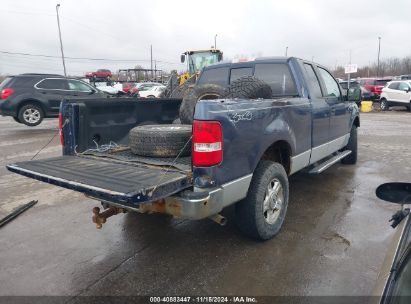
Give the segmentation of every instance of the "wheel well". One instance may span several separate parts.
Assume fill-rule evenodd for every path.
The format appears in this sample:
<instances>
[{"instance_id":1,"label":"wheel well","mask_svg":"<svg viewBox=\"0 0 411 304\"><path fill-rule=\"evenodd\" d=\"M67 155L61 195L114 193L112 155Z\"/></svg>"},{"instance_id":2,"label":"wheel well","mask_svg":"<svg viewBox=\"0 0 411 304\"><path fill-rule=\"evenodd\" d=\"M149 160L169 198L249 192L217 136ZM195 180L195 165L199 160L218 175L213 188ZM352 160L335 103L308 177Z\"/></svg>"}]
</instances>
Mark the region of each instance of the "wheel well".
<instances>
[{"instance_id":1,"label":"wheel well","mask_svg":"<svg viewBox=\"0 0 411 304\"><path fill-rule=\"evenodd\" d=\"M17 116L19 115L20 109L24 106L28 104L34 104L40 107L43 112L44 116L45 115L45 111L43 105L38 101L34 99L29 99L22 101L19 105L17 111Z\"/></svg>"},{"instance_id":2,"label":"wheel well","mask_svg":"<svg viewBox=\"0 0 411 304\"><path fill-rule=\"evenodd\" d=\"M290 173L291 165L291 153L292 151L290 145L285 141L278 141L273 144L264 152L262 157L261 159L274 161L280 163L284 168L288 175Z\"/></svg>"},{"instance_id":3,"label":"wheel well","mask_svg":"<svg viewBox=\"0 0 411 304\"><path fill-rule=\"evenodd\" d=\"M360 121L358 115L354 120L353 125L357 126L355 127L360 127Z\"/></svg>"}]
</instances>

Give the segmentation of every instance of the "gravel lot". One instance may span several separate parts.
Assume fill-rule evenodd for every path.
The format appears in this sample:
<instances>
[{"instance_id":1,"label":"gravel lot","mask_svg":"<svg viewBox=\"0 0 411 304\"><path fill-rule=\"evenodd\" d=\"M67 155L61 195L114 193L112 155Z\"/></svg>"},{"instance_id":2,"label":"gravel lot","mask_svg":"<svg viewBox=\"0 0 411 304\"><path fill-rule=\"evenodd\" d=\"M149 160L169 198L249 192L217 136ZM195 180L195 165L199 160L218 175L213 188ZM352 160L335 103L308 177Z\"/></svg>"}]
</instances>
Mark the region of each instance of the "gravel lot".
<instances>
[{"instance_id":1,"label":"gravel lot","mask_svg":"<svg viewBox=\"0 0 411 304\"><path fill-rule=\"evenodd\" d=\"M403 111L392 111L382 113L365 113L361 115L361 127L359 131L359 163L355 166L336 165L317 177L300 172L290 178L290 203L285 225L277 237L267 242L255 242L242 236L235 228L233 207L223 212L228 218L228 226L221 227L209 220L192 222L159 215L124 214L110 218L102 230L97 230L91 222L91 211L98 203L74 192L45 184L8 172L4 165L30 159L57 131L57 120L47 120L37 128L28 128L7 117L0 117L0 218L16 207L35 198L40 202L0 230L0 295L245 295L370 295L393 232L387 221L398 207L378 200L375 196L375 188L381 183L391 181L411 181L410 113ZM58 136L37 158L57 156L61 153Z\"/></svg>"}]
</instances>

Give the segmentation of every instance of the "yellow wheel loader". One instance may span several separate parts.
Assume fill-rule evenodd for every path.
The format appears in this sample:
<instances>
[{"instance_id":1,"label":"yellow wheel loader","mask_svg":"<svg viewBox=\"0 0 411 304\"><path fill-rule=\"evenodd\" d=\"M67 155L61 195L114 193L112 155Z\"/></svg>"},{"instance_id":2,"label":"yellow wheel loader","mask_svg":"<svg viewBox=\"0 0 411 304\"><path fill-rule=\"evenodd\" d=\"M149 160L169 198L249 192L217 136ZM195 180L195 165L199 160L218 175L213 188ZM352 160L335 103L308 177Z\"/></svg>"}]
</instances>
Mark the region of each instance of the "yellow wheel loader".
<instances>
[{"instance_id":1,"label":"yellow wheel loader","mask_svg":"<svg viewBox=\"0 0 411 304\"><path fill-rule=\"evenodd\" d=\"M173 75L170 79L166 89L164 93L164 97L178 98L182 98L188 86L195 83L199 74L203 67L216 63L220 62L223 58L223 53L219 49L211 48L212 49L200 50L192 50L184 52L181 56L181 63L187 62L187 71L179 76Z\"/></svg>"}]
</instances>

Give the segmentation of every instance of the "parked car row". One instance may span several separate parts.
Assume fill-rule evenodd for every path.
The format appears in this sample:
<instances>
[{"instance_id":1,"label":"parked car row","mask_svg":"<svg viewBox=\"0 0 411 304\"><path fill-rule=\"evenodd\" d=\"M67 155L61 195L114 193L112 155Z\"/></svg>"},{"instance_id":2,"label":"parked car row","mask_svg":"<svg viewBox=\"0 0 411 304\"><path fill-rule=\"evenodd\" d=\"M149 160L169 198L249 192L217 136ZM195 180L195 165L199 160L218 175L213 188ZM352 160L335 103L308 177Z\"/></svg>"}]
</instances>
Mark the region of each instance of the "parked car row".
<instances>
[{"instance_id":1,"label":"parked car row","mask_svg":"<svg viewBox=\"0 0 411 304\"><path fill-rule=\"evenodd\" d=\"M363 100L379 101L381 110L386 111L392 106L404 106L411 112L411 75L402 75L397 77L377 78L362 78L350 80L349 87L352 88L361 88L362 101ZM343 80L339 83L344 90L348 89L348 80Z\"/></svg>"},{"instance_id":2,"label":"parked car row","mask_svg":"<svg viewBox=\"0 0 411 304\"><path fill-rule=\"evenodd\" d=\"M164 91L163 87L165 88L164 84L153 82L146 82L138 83L128 82L124 83L106 82L95 82L94 85L99 89L109 94L118 96L125 95L132 97L140 97L145 98L147 97L158 98L162 91Z\"/></svg>"},{"instance_id":3,"label":"parked car row","mask_svg":"<svg viewBox=\"0 0 411 304\"><path fill-rule=\"evenodd\" d=\"M359 83L366 89L371 92L371 100L379 100L382 90L387 83L393 79L389 78L361 78L363 79L359 79Z\"/></svg>"},{"instance_id":4,"label":"parked car row","mask_svg":"<svg viewBox=\"0 0 411 304\"><path fill-rule=\"evenodd\" d=\"M350 87L357 88L361 88L362 100L366 100L379 101L382 90L387 83L393 79L391 78L359 78L350 80ZM344 90L348 88L348 81L343 79L340 83Z\"/></svg>"}]
</instances>

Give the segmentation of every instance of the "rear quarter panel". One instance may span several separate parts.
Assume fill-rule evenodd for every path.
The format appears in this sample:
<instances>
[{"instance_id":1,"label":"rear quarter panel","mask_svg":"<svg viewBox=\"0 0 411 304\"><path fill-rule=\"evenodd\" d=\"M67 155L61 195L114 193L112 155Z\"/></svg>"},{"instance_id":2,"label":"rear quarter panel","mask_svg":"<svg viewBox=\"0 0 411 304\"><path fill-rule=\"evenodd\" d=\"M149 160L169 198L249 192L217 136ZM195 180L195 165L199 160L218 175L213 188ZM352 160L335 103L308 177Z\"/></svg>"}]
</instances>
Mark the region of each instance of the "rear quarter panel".
<instances>
[{"instance_id":1,"label":"rear quarter panel","mask_svg":"<svg viewBox=\"0 0 411 304\"><path fill-rule=\"evenodd\" d=\"M283 99L255 100L204 100L197 103L194 119L199 120L216 120L222 124L223 132L223 160L220 165L206 168L193 167L193 176L211 176L217 186L249 174L254 171L264 152L274 143L281 140L286 142L290 145L293 156L309 150L311 146L311 106L307 98L285 98Z\"/></svg>"}]
</instances>

